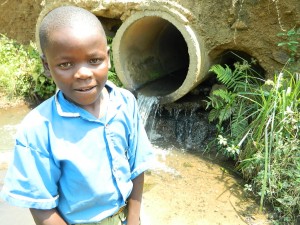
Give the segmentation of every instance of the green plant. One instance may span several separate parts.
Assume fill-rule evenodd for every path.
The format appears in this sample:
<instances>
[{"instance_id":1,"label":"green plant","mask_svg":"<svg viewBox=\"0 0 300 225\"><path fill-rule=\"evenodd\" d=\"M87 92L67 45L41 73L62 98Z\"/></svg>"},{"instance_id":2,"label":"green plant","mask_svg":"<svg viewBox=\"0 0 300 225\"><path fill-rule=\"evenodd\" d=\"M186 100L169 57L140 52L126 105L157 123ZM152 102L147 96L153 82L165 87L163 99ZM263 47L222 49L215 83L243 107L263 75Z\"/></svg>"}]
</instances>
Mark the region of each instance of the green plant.
<instances>
[{"instance_id":1,"label":"green plant","mask_svg":"<svg viewBox=\"0 0 300 225\"><path fill-rule=\"evenodd\" d=\"M253 135L257 143L262 143L260 144L264 149L264 156L262 161L263 165L263 175L254 177L254 182L261 191L260 193L262 206L266 197L272 204L280 216L280 221L285 224L290 224L294 222L300 210L300 172L299 168L300 162L300 122L300 107L299 103L300 91L300 81L292 74L285 72L275 77L275 83L268 92L264 89L259 90L262 97L260 103L262 107L261 113L265 116L258 117L255 125L252 129L258 129L263 126L263 131L256 136ZM241 169L246 168L250 161L245 163L242 161L240 165Z\"/></svg>"},{"instance_id":2,"label":"green plant","mask_svg":"<svg viewBox=\"0 0 300 225\"><path fill-rule=\"evenodd\" d=\"M215 65L210 70L215 72L219 81L224 85L223 89L215 90L206 105L211 108L209 117L210 121L218 120L217 126L218 132L216 139L218 145L218 149L224 154L237 160L237 165L236 169L241 172L245 179L252 183L252 187L260 197L261 201L261 210L266 200L272 204L277 213L277 220L282 224L291 224L296 221L300 211L300 124L300 81L296 73L292 73L284 71L275 77L274 81L268 80L261 84L261 79L248 74L250 68L242 67L236 65L233 71L227 66L223 67L219 65Z\"/></svg>"},{"instance_id":3,"label":"green plant","mask_svg":"<svg viewBox=\"0 0 300 225\"><path fill-rule=\"evenodd\" d=\"M36 103L41 101L51 96L55 91L55 85L53 81L44 76L39 54L35 45L31 43L27 46L22 45L11 39L1 34L0 39L0 82L1 92L6 95L9 99L16 98L25 99Z\"/></svg>"},{"instance_id":4,"label":"green plant","mask_svg":"<svg viewBox=\"0 0 300 225\"><path fill-rule=\"evenodd\" d=\"M209 101L207 101L207 108L211 108L209 115L209 121L218 120L217 128L218 132L218 143L219 141L218 150L220 151L225 155L236 159L240 151L240 147L242 146L244 138L247 134L247 127L249 126L249 122L257 110L255 105L247 103L250 99L246 96L261 83L261 79L256 75L255 71L251 69L250 64L245 60L241 63L236 63L233 70L228 66L223 67L220 65L215 65L209 70L216 74L218 80L224 85L214 91L212 95L208 97Z\"/></svg>"},{"instance_id":5,"label":"green plant","mask_svg":"<svg viewBox=\"0 0 300 225\"><path fill-rule=\"evenodd\" d=\"M299 58L300 54L298 50L298 48L300 45L300 28L297 29L293 28L286 32L282 32L278 33L278 36L286 39L278 44L278 46L282 47L286 47L289 52L290 55L289 62L292 63L296 62Z\"/></svg>"},{"instance_id":6,"label":"green plant","mask_svg":"<svg viewBox=\"0 0 300 225\"><path fill-rule=\"evenodd\" d=\"M279 33L278 36L285 40L282 40L284 41L278 43L278 45L287 51L289 55L289 58L286 63L285 68L294 73L298 73L299 75L300 67L300 53L299 49L300 45L300 28L296 29L297 28L293 28L288 31Z\"/></svg>"},{"instance_id":7,"label":"green plant","mask_svg":"<svg viewBox=\"0 0 300 225\"><path fill-rule=\"evenodd\" d=\"M110 56L111 68L109 70L108 75L108 79L114 83L116 85L120 87L122 87L122 84L117 75L115 69L113 61L112 44L113 40L114 39L108 36L107 37L108 45L110 49Z\"/></svg>"}]
</instances>

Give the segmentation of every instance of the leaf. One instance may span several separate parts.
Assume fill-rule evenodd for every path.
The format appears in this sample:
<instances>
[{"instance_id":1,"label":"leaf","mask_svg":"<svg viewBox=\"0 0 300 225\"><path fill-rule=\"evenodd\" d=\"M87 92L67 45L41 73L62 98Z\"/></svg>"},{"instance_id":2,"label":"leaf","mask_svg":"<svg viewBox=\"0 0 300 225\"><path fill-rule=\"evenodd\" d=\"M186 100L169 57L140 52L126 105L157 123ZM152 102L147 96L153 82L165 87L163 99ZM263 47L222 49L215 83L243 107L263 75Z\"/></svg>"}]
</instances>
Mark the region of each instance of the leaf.
<instances>
[{"instance_id":1,"label":"leaf","mask_svg":"<svg viewBox=\"0 0 300 225\"><path fill-rule=\"evenodd\" d=\"M211 122L217 119L219 115L219 111L216 109L212 109L209 113L208 117L209 121L210 122Z\"/></svg>"},{"instance_id":2,"label":"leaf","mask_svg":"<svg viewBox=\"0 0 300 225\"><path fill-rule=\"evenodd\" d=\"M287 34L289 36L294 36L296 33L297 32L293 29L292 29L288 31Z\"/></svg>"},{"instance_id":3,"label":"leaf","mask_svg":"<svg viewBox=\"0 0 300 225\"><path fill-rule=\"evenodd\" d=\"M44 84L45 80L46 82L46 77L43 76L39 76L39 80L41 84Z\"/></svg>"}]
</instances>

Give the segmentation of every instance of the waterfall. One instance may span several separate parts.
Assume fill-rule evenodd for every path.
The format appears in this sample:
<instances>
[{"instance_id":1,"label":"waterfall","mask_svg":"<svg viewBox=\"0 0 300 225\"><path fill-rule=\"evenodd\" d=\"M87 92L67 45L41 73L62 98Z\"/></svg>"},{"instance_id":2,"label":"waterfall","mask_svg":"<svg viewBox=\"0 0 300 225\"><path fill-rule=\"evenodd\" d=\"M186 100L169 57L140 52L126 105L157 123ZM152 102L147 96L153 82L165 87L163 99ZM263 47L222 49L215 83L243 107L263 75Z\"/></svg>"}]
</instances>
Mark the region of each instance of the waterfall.
<instances>
[{"instance_id":1,"label":"waterfall","mask_svg":"<svg viewBox=\"0 0 300 225\"><path fill-rule=\"evenodd\" d=\"M202 106L198 104L179 103L159 105L157 97L149 96L138 94L137 98L141 116L150 141L154 144L168 143L171 145L175 145L186 150L199 151L203 151L213 134L216 127L208 122L208 114Z\"/></svg>"},{"instance_id":2,"label":"waterfall","mask_svg":"<svg viewBox=\"0 0 300 225\"><path fill-rule=\"evenodd\" d=\"M157 98L152 96L147 96L140 94L138 94L137 100L138 102L140 114L143 121L143 123L148 134L150 140L152 140L155 135L155 132L153 128L154 126L155 120L155 116L157 112L159 106Z\"/></svg>"},{"instance_id":3,"label":"waterfall","mask_svg":"<svg viewBox=\"0 0 300 225\"><path fill-rule=\"evenodd\" d=\"M158 106L157 102L158 102L157 98L152 96L146 96L139 94L137 99L138 101L139 108L141 117L143 121L145 127L147 125L147 121L149 117L149 116L153 109L156 111Z\"/></svg>"}]
</instances>

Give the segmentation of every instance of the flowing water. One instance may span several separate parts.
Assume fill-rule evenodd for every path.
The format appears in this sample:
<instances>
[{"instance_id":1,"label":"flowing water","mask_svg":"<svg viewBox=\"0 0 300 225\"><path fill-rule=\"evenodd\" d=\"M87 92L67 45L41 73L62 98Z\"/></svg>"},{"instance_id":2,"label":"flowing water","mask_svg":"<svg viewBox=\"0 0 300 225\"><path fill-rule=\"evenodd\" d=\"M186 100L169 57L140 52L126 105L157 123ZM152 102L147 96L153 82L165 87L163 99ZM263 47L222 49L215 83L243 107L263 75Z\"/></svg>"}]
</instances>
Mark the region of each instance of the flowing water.
<instances>
[{"instance_id":1,"label":"flowing water","mask_svg":"<svg viewBox=\"0 0 300 225\"><path fill-rule=\"evenodd\" d=\"M265 214L257 214L258 204L244 193L242 180L227 168L226 161L218 160L214 157L204 156L202 152L194 149L204 147L198 143L203 143L204 136L195 141L195 134L201 130L206 133L205 124L197 122L196 110L170 109L167 113L172 122L160 119L163 110L159 108L156 98L140 96L138 101L143 121L147 128L147 132L153 144L153 150L157 156L151 171L146 173L145 178L142 215L143 225L204 225L208 224L217 225L268 224ZM22 106L5 110L0 108L0 190L7 166L11 158L15 132L22 118L31 110L27 107ZM10 206L0 199L0 215L2 225L35 225L28 210ZM188 119L182 119L181 114L185 115ZM193 143L193 149L186 143ZM195 129L195 126L203 129ZM170 136L176 136L173 140ZM176 127L171 126L176 123ZM168 126L172 127L164 130Z\"/></svg>"},{"instance_id":2,"label":"flowing water","mask_svg":"<svg viewBox=\"0 0 300 225\"><path fill-rule=\"evenodd\" d=\"M150 140L156 139L155 138L155 132L154 128L155 120L153 119L157 113L158 109L158 100L156 97L150 96L141 95L139 94L137 99L138 101L139 109L141 117L143 121L144 125L147 129L147 133ZM154 117L152 116L150 115L154 115Z\"/></svg>"},{"instance_id":3,"label":"flowing water","mask_svg":"<svg viewBox=\"0 0 300 225\"><path fill-rule=\"evenodd\" d=\"M148 119L151 113L155 115L157 111L158 107L158 99L155 97L150 97L142 95L138 95L138 102L140 114L143 121L146 126Z\"/></svg>"},{"instance_id":4,"label":"flowing water","mask_svg":"<svg viewBox=\"0 0 300 225\"><path fill-rule=\"evenodd\" d=\"M138 95L138 102L143 120L150 140L157 158L150 173L146 174L144 190L144 214L145 220L144 225L211 225L269 224L266 215L258 213L258 206L254 199L244 191L244 183L242 179L230 169L230 162L221 158L215 157L215 152L211 155L204 153L207 141L212 136L213 128L208 124L207 114L200 111L197 105L190 107L185 106L177 107L160 107L156 98L140 95Z\"/></svg>"},{"instance_id":5,"label":"flowing water","mask_svg":"<svg viewBox=\"0 0 300 225\"><path fill-rule=\"evenodd\" d=\"M20 122L23 118L30 110L30 108L24 105L20 106L18 106L13 108L1 109L0 110L0 164L0 169L2 168L6 168L8 163L11 159L13 146L14 146L14 137Z\"/></svg>"}]
</instances>

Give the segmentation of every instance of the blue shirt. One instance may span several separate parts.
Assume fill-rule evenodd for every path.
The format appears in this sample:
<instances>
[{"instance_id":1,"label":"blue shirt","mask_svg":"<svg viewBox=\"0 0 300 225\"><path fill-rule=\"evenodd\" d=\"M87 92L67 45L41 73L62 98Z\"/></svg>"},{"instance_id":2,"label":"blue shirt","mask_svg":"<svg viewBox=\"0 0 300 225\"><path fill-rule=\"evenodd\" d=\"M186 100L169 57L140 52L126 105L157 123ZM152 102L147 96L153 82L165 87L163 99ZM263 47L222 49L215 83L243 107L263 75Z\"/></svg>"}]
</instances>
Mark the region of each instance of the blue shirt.
<instances>
[{"instance_id":1,"label":"blue shirt","mask_svg":"<svg viewBox=\"0 0 300 225\"><path fill-rule=\"evenodd\" d=\"M88 112L65 99L61 91L30 112L24 119L18 132L14 152L14 159L7 173L4 186L1 195L3 199L17 206L40 209L49 209L57 207L61 214L68 223L88 223L100 221L116 212L120 207L124 205L132 190L132 180L150 167L152 156L152 150L139 114L137 103L133 95L127 90L121 89L108 82L106 86L109 92L109 102L106 117L98 119Z\"/></svg>"}]
</instances>

